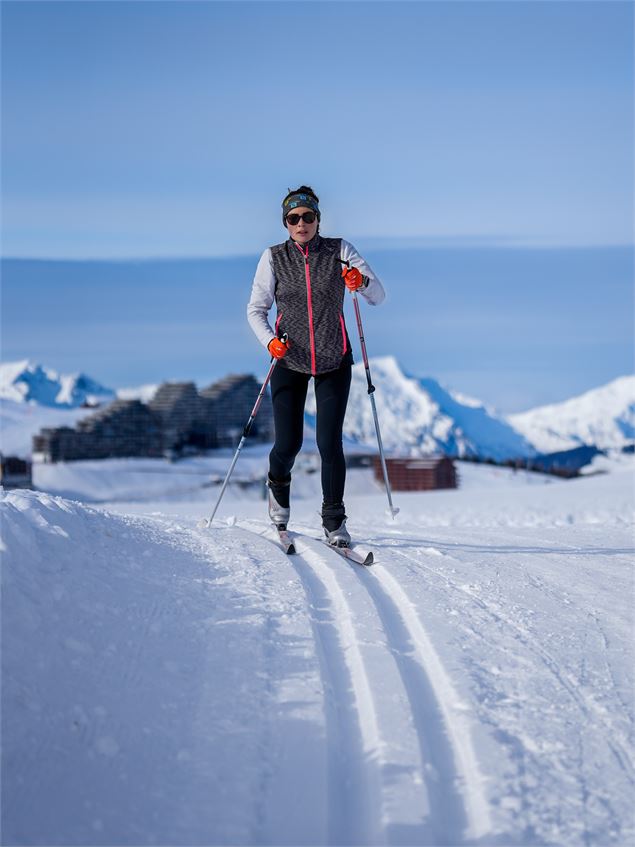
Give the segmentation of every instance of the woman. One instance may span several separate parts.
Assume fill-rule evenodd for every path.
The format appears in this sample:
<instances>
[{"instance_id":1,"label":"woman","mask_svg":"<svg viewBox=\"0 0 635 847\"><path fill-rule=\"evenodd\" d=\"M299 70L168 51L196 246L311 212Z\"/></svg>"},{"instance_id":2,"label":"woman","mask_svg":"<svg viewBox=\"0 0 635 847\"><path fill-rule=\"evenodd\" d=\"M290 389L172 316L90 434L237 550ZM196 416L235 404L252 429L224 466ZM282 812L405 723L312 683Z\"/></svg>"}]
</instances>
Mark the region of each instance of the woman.
<instances>
[{"instance_id":1,"label":"woman","mask_svg":"<svg viewBox=\"0 0 635 847\"><path fill-rule=\"evenodd\" d=\"M268 481L270 518L280 528L286 528L290 515L291 470L302 445L306 395L310 378L314 379L317 412L316 419L317 443L321 458L322 512L323 527L329 543L346 547L350 542L343 499L346 469L342 443L342 431L351 381L352 352L343 314L345 290L358 291L369 304L380 304L385 296L383 287L369 266L350 243L340 238L324 238L319 233L320 211L318 197L310 187L302 186L286 195L282 203L282 220L290 235L286 241L265 250L259 261L247 310L248 322L259 340L278 361L271 378L275 433L275 442L270 454ZM267 316L275 299L277 313L274 329Z\"/></svg>"}]
</instances>

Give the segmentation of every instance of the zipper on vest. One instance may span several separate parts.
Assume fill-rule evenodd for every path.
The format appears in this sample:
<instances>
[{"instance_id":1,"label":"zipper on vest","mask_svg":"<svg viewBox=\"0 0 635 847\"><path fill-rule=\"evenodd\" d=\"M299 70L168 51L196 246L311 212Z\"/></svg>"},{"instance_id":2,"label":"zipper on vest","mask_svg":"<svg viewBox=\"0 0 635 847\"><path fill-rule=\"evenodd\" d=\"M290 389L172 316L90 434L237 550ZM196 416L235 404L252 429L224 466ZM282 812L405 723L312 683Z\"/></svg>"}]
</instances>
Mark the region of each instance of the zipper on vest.
<instances>
[{"instance_id":1,"label":"zipper on vest","mask_svg":"<svg viewBox=\"0 0 635 847\"><path fill-rule=\"evenodd\" d=\"M305 273L307 292L308 318L309 322L310 343L311 349L311 372L314 377L316 374L316 357L312 307L311 284L309 262L309 253L308 244L305 252L300 245L295 242L298 248L303 254L305 262Z\"/></svg>"}]
</instances>

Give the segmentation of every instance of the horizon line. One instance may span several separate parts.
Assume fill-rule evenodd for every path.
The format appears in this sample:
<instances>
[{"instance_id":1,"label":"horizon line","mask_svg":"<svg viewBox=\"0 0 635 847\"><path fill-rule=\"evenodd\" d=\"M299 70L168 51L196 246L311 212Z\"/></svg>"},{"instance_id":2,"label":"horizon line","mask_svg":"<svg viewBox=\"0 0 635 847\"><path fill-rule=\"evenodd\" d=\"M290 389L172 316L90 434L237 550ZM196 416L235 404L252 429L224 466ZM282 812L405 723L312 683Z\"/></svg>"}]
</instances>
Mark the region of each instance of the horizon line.
<instances>
[{"instance_id":1,"label":"horizon line","mask_svg":"<svg viewBox=\"0 0 635 847\"><path fill-rule=\"evenodd\" d=\"M509 238L469 237L433 237L409 238L370 236L355 236L355 241L367 243L369 248L378 251L434 249L490 249L513 250L568 250L635 249L635 242L609 242L585 243L567 242L547 243L538 241ZM116 256L110 255L61 256L41 255L0 255L0 261L65 262L141 263L158 262L183 262L229 260L258 257L259 252L207 253L138 254Z\"/></svg>"}]
</instances>

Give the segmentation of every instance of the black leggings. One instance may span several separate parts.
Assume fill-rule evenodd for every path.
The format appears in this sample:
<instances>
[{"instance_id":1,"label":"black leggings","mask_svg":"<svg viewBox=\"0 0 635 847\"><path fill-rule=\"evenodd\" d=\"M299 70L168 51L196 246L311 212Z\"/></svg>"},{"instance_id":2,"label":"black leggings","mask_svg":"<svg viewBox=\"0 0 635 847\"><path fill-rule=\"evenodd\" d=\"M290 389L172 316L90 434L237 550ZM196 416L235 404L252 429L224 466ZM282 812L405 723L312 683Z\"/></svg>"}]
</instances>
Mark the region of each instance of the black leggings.
<instances>
[{"instance_id":1,"label":"black leggings","mask_svg":"<svg viewBox=\"0 0 635 847\"><path fill-rule=\"evenodd\" d=\"M317 413L316 418L316 437L322 463L321 478L324 503L331 505L343 503L346 469L342 443L342 431L351 382L351 364L346 364L336 370L314 376ZM275 430L275 442L270 454L270 476L278 481L287 479L302 445L303 437L305 400L311 375L276 365L272 374L271 383Z\"/></svg>"}]
</instances>

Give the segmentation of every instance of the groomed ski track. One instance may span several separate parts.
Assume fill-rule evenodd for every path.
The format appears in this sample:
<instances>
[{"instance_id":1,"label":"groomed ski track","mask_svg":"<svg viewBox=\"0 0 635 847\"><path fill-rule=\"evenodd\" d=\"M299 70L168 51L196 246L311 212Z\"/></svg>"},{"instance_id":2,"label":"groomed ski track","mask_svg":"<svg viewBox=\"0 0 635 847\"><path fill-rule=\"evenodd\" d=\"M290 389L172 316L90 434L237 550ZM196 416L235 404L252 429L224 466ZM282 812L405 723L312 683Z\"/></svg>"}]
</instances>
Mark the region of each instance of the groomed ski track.
<instances>
[{"instance_id":1,"label":"groomed ski track","mask_svg":"<svg viewBox=\"0 0 635 847\"><path fill-rule=\"evenodd\" d=\"M634 842L635 730L632 702L633 562L630 479L618 476L523 489L508 513L509 491L464 493L413 496L396 521L387 523L372 498L356 504L355 537L373 549L378 559L370 568L351 563L325 544L308 506L299 510L291 529L299 553L285 556L258 503L240 502L240 520L230 514L208 530L199 529L200 507L190 503L122 504L114 511L34 491L5 492L0 500L3 523L3 728L4 732L3 833L8 844L270 845L304 847L391 845L617 847Z\"/></svg>"},{"instance_id":2,"label":"groomed ski track","mask_svg":"<svg viewBox=\"0 0 635 847\"><path fill-rule=\"evenodd\" d=\"M565 691L572 702L579 711L581 719L591 726L595 723L620 768L625 772L631 782L635 785L635 768L629 752L629 740L606 718L605 709L591 694L582 697L576 685L576 681L569 678L549 651L536 642L531 640L529 632L510 618L503 616L495 604L488 603L468 587L457 585L430 566L418 561L417 566L441 581L446 589L466 595L471 602L486 612L491 619L509 631L522 648L531 652L553 678L561 690ZM403 553L394 551L389 549L389 555L410 565L414 563L412 559ZM537 585L536 577L526 577ZM616 552L631 553L630 549ZM596 617L593 622L598 626ZM544 591L544 586L540 585L540 589Z\"/></svg>"},{"instance_id":3,"label":"groomed ski track","mask_svg":"<svg viewBox=\"0 0 635 847\"><path fill-rule=\"evenodd\" d=\"M347 561L301 526L294 535L296 555L287 556L275 542L275 533L252 522L242 522L234 529L267 538L280 556L293 566L306 594L320 666L327 732L328 784L328 844L453 845L474 843L490 830L491 824L483 779L462 712L464 708L426 632L418 612L387 567L391 552L382 550L374 566L366 567Z\"/></svg>"}]
</instances>

